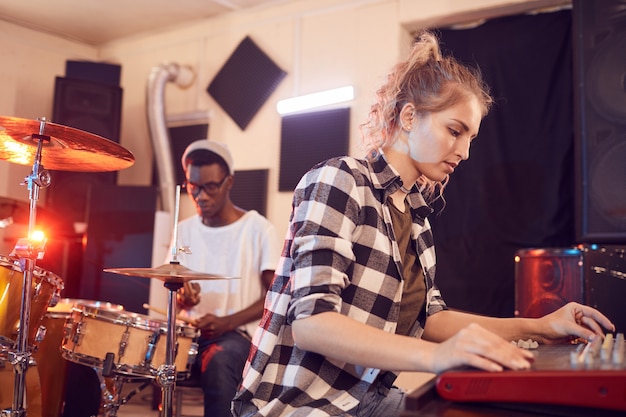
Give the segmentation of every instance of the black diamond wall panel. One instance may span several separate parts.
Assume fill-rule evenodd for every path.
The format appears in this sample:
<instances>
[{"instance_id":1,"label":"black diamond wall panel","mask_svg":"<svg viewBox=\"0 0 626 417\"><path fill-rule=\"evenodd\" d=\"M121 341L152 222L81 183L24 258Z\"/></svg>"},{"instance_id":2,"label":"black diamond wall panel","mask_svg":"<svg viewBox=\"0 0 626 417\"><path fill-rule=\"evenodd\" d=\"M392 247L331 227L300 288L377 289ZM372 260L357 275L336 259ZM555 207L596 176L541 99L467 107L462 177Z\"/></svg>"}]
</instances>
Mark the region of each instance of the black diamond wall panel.
<instances>
[{"instance_id":1,"label":"black diamond wall panel","mask_svg":"<svg viewBox=\"0 0 626 417\"><path fill-rule=\"evenodd\" d=\"M254 43L250 37L246 37L238 46L208 86L207 91L243 131L255 115L286 75L286 72L279 67Z\"/></svg>"}]
</instances>

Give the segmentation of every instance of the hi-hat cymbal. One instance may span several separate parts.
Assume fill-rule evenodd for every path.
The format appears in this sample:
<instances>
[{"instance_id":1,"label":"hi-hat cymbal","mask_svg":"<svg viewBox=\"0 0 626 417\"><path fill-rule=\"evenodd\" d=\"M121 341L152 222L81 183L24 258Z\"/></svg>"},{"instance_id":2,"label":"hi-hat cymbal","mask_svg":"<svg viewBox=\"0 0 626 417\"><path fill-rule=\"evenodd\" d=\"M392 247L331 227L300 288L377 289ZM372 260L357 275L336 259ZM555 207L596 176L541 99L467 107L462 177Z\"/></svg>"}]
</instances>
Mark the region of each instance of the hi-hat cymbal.
<instances>
[{"instance_id":1,"label":"hi-hat cymbal","mask_svg":"<svg viewBox=\"0 0 626 417\"><path fill-rule=\"evenodd\" d=\"M182 282L196 280L212 280L235 279L239 278L196 272L177 263L171 263L169 264L165 264L155 268L130 268L104 269L104 272L114 273L123 275L147 278L155 278L165 282Z\"/></svg>"},{"instance_id":2,"label":"hi-hat cymbal","mask_svg":"<svg viewBox=\"0 0 626 417\"><path fill-rule=\"evenodd\" d=\"M41 163L44 168L54 170L84 172L94 172L115 171L129 167L136 161L132 153L116 143L100 136L70 127L49 122L45 122L42 135L43 139L42 146ZM23 165L33 165L40 136L41 121L0 116L0 159Z\"/></svg>"}]
</instances>

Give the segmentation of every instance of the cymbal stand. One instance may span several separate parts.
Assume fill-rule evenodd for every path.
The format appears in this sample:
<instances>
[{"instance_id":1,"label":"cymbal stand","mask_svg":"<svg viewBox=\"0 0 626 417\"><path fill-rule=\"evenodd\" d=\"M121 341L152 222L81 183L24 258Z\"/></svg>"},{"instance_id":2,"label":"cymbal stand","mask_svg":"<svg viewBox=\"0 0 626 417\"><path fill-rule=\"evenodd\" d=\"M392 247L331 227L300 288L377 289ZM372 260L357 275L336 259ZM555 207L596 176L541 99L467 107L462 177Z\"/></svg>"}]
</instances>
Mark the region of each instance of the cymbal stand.
<instances>
[{"instance_id":1,"label":"cymbal stand","mask_svg":"<svg viewBox=\"0 0 626 417\"><path fill-rule=\"evenodd\" d=\"M175 279L164 279L164 285L168 290L167 321L166 356L165 364L159 366L157 373L156 379L158 383L162 388L162 404L163 408L161 417L172 417L173 403L173 393L175 388L176 376L176 367L174 362L176 338L176 292L183 287L184 281ZM180 192L181 188L179 184L176 186L175 207L173 233L173 241L172 258L171 263L177 263L178 242L177 238L178 232L178 222L180 202Z\"/></svg>"},{"instance_id":2,"label":"cymbal stand","mask_svg":"<svg viewBox=\"0 0 626 417\"><path fill-rule=\"evenodd\" d=\"M49 172L43 168L41 163L43 143L51 139L44 135L46 122L45 118L40 118L39 134L31 134L32 139L37 141L37 148L32 171L26 179L29 192L30 205L29 211L28 237L24 239L19 239L13 251L18 258L23 272L23 289L21 301L20 322L17 334L17 350L8 354L9 362L14 366L14 385L12 409L2 411L1 415L9 417L21 417L27 415L24 408L26 373L31 362L30 353L28 349L29 326L31 305L32 279L35 268L36 260L43 257L46 241L36 242L32 239L35 230L36 218L36 206L39 195L39 188L49 186L51 181Z\"/></svg>"}]
</instances>

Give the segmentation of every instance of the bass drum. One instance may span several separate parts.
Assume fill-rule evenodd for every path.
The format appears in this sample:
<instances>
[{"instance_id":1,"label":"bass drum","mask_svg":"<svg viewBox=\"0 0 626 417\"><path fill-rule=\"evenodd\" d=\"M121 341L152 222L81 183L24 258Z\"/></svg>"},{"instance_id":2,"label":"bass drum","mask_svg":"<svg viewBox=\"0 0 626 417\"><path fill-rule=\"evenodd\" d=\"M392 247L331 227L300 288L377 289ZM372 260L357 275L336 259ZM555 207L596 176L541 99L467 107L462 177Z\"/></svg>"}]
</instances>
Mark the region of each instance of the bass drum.
<instances>
[{"instance_id":1,"label":"bass drum","mask_svg":"<svg viewBox=\"0 0 626 417\"><path fill-rule=\"evenodd\" d=\"M43 405L43 417L59 417L63 410L66 387L68 364L61 354L61 349L64 333L65 322L70 315L73 307L78 304L111 311L123 311L123 306L105 302L65 298L60 300L54 307L49 307L42 321L42 325L46 330L45 336L39 345L39 349L33 356L37 364L37 369L41 386L41 401Z\"/></svg>"}]
</instances>

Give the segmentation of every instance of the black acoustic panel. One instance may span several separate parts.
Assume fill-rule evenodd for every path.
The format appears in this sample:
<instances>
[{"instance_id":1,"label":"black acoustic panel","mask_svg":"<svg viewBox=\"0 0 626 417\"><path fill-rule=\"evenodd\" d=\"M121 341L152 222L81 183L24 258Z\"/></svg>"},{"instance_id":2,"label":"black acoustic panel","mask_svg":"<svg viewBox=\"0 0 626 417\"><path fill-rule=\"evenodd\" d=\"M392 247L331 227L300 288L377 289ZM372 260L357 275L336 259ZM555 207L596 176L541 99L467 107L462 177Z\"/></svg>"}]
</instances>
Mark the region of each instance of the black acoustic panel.
<instances>
[{"instance_id":1,"label":"black acoustic panel","mask_svg":"<svg viewBox=\"0 0 626 417\"><path fill-rule=\"evenodd\" d=\"M176 184L182 184L186 179L184 171L182 167L181 160L184 151L188 145L194 141L201 139L206 139L208 136L208 124L201 124L177 126L168 127L169 141ZM152 185L159 185L158 172L155 161L152 178Z\"/></svg>"},{"instance_id":2,"label":"black acoustic panel","mask_svg":"<svg viewBox=\"0 0 626 417\"><path fill-rule=\"evenodd\" d=\"M626 2L622 0L575 0L573 4L574 38L576 114L577 192L577 240L582 243L626 243L626 162L626 96L624 92L624 74L626 70Z\"/></svg>"},{"instance_id":3,"label":"black acoustic panel","mask_svg":"<svg viewBox=\"0 0 626 417\"><path fill-rule=\"evenodd\" d=\"M230 193L231 199L234 204L246 210L255 210L266 217L267 213L267 204L268 178L269 170L265 169L260 169L256 170L247 170L235 171L234 179L234 183Z\"/></svg>"},{"instance_id":4,"label":"black acoustic panel","mask_svg":"<svg viewBox=\"0 0 626 417\"><path fill-rule=\"evenodd\" d=\"M350 109L346 108L337 109L283 116L281 126L281 141L279 191L293 191L301 177L314 165L329 158L346 155L349 147Z\"/></svg>"},{"instance_id":5,"label":"black acoustic panel","mask_svg":"<svg viewBox=\"0 0 626 417\"><path fill-rule=\"evenodd\" d=\"M276 65L250 38L246 37L238 46L208 86L207 91L236 123L244 131L248 124L286 75L286 72Z\"/></svg>"},{"instance_id":6,"label":"black acoustic panel","mask_svg":"<svg viewBox=\"0 0 626 417\"><path fill-rule=\"evenodd\" d=\"M185 149L191 143L197 140L208 138L208 124L198 124L196 125L192 125L172 127L168 129L170 137L170 142L176 178L176 184L181 184L187 179L181 163L181 159Z\"/></svg>"},{"instance_id":7,"label":"black acoustic panel","mask_svg":"<svg viewBox=\"0 0 626 417\"><path fill-rule=\"evenodd\" d=\"M156 187L131 186L107 186L99 189L97 193L92 193L89 200L89 215L85 243L80 291L80 298L103 301L123 305L125 309L142 314L146 312L142 305L149 301L150 278L134 277L104 272L105 268L150 268L152 261L152 246L154 235L154 223L157 201Z\"/></svg>"}]
</instances>

